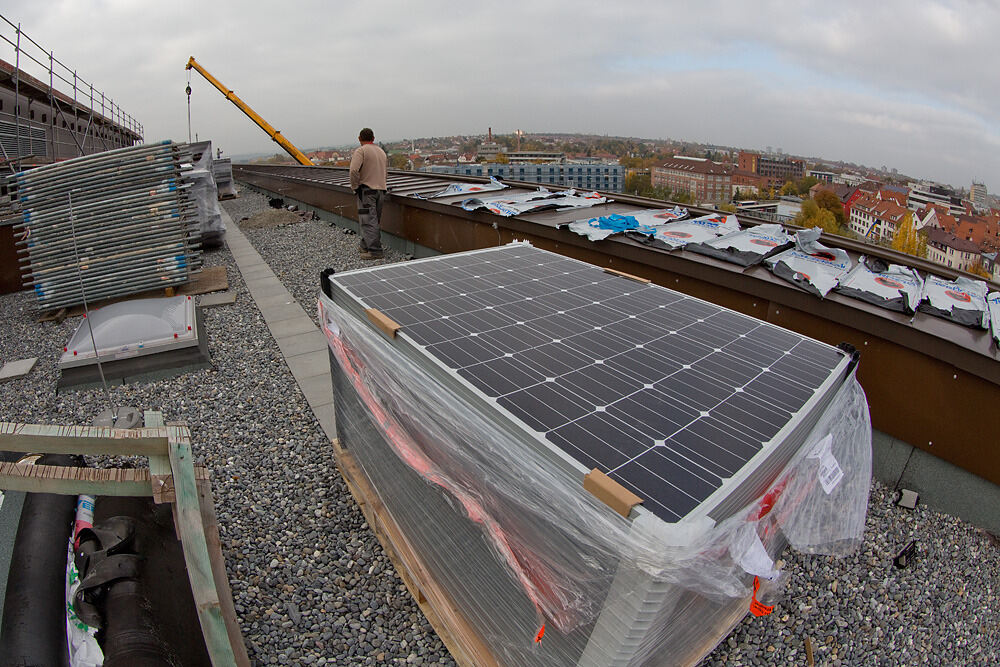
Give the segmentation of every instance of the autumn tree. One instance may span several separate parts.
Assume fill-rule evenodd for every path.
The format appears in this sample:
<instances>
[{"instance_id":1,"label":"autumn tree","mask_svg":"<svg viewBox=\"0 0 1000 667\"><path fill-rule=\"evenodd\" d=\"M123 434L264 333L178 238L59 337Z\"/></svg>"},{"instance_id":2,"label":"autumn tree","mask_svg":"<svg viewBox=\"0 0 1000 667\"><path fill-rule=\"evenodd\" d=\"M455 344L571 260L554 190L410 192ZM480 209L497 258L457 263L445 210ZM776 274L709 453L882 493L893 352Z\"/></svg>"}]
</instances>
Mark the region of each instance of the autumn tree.
<instances>
[{"instance_id":1,"label":"autumn tree","mask_svg":"<svg viewBox=\"0 0 1000 667\"><path fill-rule=\"evenodd\" d=\"M403 170L407 169L409 162L408 156L404 153L394 153L389 156L389 167L393 169Z\"/></svg>"},{"instance_id":2,"label":"autumn tree","mask_svg":"<svg viewBox=\"0 0 1000 667\"><path fill-rule=\"evenodd\" d=\"M834 216L829 210L819 207L814 199L808 199L803 202L800 213L795 218L794 223L806 228L819 227L823 231L832 234L841 235L841 229Z\"/></svg>"},{"instance_id":3,"label":"autumn tree","mask_svg":"<svg viewBox=\"0 0 1000 667\"><path fill-rule=\"evenodd\" d=\"M926 237L918 232L914 223L912 213L906 213L894 237L890 247L894 250L916 256L921 258L926 257Z\"/></svg>"},{"instance_id":4,"label":"autumn tree","mask_svg":"<svg viewBox=\"0 0 1000 667\"><path fill-rule=\"evenodd\" d=\"M842 204L839 198L830 190L823 189L819 191L813 199L820 208L828 210L833 214L838 226L843 227L846 223L846 218Z\"/></svg>"},{"instance_id":5,"label":"autumn tree","mask_svg":"<svg viewBox=\"0 0 1000 667\"><path fill-rule=\"evenodd\" d=\"M650 190L651 186L651 177L649 173L643 173L631 171L626 174L624 189L626 193L642 194Z\"/></svg>"},{"instance_id":6,"label":"autumn tree","mask_svg":"<svg viewBox=\"0 0 1000 667\"><path fill-rule=\"evenodd\" d=\"M968 273L978 276L987 280L991 280L992 278L991 274L985 268L981 259L971 265L966 269Z\"/></svg>"}]
</instances>

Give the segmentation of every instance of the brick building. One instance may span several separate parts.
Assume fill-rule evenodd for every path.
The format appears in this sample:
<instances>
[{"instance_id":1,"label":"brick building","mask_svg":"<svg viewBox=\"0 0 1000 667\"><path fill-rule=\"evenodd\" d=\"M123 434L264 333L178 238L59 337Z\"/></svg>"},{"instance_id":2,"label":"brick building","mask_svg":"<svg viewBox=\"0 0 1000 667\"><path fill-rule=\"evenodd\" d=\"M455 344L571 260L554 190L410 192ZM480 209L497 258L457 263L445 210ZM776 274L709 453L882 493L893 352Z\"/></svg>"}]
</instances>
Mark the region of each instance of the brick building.
<instances>
[{"instance_id":1,"label":"brick building","mask_svg":"<svg viewBox=\"0 0 1000 667\"><path fill-rule=\"evenodd\" d=\"M738 156L737 168L742 171L748 171L767 179L768 187L780 188L786 182L803 178L805 173L805 165L803 160L785 157L762 155L758 153L741 150Z\"/></svg>"},{"instance_id":2,"label":"brick building","mask_svg":"<svg viewBox=\"0 0 1000 667\"><path fill-rule=\"evenodd\" d=\"M705 159L681 156L675 156L661 165L653 168L651 175L651 184L655 187L666 188L674 192L689 192L696 202L715 203L724 203L730 201L732 194L732 167Z\"/></svg>"}]
</instances>

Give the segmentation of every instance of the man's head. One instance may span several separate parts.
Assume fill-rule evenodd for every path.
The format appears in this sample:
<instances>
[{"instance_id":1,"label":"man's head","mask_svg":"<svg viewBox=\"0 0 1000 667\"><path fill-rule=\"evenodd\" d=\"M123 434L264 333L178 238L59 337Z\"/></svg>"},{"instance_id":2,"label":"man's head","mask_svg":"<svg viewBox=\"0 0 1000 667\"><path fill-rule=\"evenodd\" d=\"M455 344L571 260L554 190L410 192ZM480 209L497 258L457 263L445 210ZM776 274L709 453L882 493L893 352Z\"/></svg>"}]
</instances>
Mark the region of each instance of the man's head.
<instances>
[{"instance_id":1,"label":"man's head","mask_svg":"<svg viewBox=\"0 0 1000 667\"><path fill-rule=\"evenodd\" d=\"M371 128L363 128L359 134L359 141L363 143L369 143L374 141L374 134Z\"/></svg>"}]
</instances>

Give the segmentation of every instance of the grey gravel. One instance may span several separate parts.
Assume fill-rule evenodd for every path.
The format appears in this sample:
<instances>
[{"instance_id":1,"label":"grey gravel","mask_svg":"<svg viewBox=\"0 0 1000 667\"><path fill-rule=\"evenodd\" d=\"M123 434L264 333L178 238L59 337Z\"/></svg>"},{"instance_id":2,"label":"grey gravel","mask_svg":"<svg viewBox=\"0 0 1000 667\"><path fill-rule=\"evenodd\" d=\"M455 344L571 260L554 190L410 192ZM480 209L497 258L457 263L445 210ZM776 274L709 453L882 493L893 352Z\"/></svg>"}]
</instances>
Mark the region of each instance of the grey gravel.
<instances>
[{"instance_id":1,"label":"grey gravel","mask_svg":"<svg viewBox=\"0 0 1000 667\"><path fill-rule=\"evenodd\" d=\"M191 428L195 456L210 469L223 549L238 617L249 653L256 664L304 664L369 665L413 662L413 656L422 657L425 664L454 664L437 635L423 630L428 623L392 567L339 476L329 444L247 292L230 253L224 249L205 254L206 265L226 265L231 289L238 293L236 305L204 310L213 367L155 383L111 387L113 403L162 411L167 421L184 420ZM88 424L109 405L102 389L55 395L58 357L81 318L38 324L31 294L0 295L0 361L37 356L39 361L30 376L0 385L0 420L36 423ZM90 462L126 466L143 465L141 460L120 457L90 458Z\"/></svg>"},{"instance_id":2,"label":"grey gravel","mask_svg":"<svg viewBox=\"0 0 1000 667\"><path fill-rule=\"evenodd\" d=\"M240 624L254 664L455 664L393 569L338 474L329 445L244 286L230 254L224 249L206 254L206 265L226 265L236 305L204 310L214 367L160 382L111 388L114 403L161 410L167 420L185 420L191 426L196 457L211 469L223 549ZM805 664L804 640L810 637L817 665L998 664L1000 657L1000 547L993 537L960 520L920 506L911 511L894 506L892 490L874 482L864 547L845 560L785 553L789 584L771 616L746 618L704 662L713 665ZM29 377L0 385L0 420L86 424L109 405L102 389L55 395L58 356L80 319L37 324L30 293L0 296L0 361L38 356L37 366ZM358 259L358 239L315 219L281 227L246 229L246 235L307 312L314 316L319 271L329 266L339 271L374 264ZM236 222L266 208L268 199L244 189L239 198L222 203ZM891 558L914 538L918 556L906 570L893 567ZM383 262L403 260L399 253L388 251Z\"/></svg>"},{"instance_id":3,"label":"grey gravel","mask_svg":"<svg viewBox=\"0 0 1000 667\"><path fill-rule=\"evenodd\" d=\"M816 665L837 665L1000 664L1000 545L996 538L962 521L922 506L912 511L894 506L894 491L873 480L864 544L854 555L843 559L798 554L788 549L783 556L790 574L783 598L779 599L772 614L758 619L749 614L703 663L707 665L735 665L806 664L804 641L809 636ZM313 311L319 271L327 266L342 270L370 264L357 259L357 236L349 236L321 221L286 226L245 230L252 243L309 313ZM916 560L906 569L895 568L892 558L912 540L918 541ZM238 203L247 216L267 205L266 197L247 191ZM402 259L397 253L388 253L385 262Z\"/></svg>"}]
</instances>

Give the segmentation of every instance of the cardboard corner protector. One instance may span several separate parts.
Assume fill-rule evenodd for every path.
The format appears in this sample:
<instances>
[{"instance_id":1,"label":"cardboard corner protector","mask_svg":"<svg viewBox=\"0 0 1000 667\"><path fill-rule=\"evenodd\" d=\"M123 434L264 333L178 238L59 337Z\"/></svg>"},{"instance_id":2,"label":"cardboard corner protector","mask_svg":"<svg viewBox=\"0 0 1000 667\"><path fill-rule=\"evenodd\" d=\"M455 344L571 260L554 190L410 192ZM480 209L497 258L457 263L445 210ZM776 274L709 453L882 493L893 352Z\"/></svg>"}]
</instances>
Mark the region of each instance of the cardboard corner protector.
<instances>
[{"instance_id":1,"label":"cardboard corner protector","mask_svg":"<svg viewBox=\"0 0 1000 667\"><path fill-rule=\"evenodd\" d=\"M601 471L596 468L584 476L583 488L622 516L627 518L632 508L636 505L642 503L643 499L630 491Z\"/></svg>"},{"instance_id":2,"label":"cardboard corner protector","mask_svg":"<svg viewBox=\"0 0 1000 667\"><path fill-rule=\"evenodd\" d=\"M652 282L648 279L608 267L604 267L604 272L626 278L627 279L646 284Z\"/></svg>"},{"instance_id":3,"label":"cardboard corner protector","mask_svg":"<svg viewBox=\"0 0 1000 667\"><path fill-rule=\"evenodd\" d=\"M367 308L365 312L369 320L390 339L394 339L400 327L399 324L392 320L379 310L374 308Z\"/></svg>"}]
</instances>

